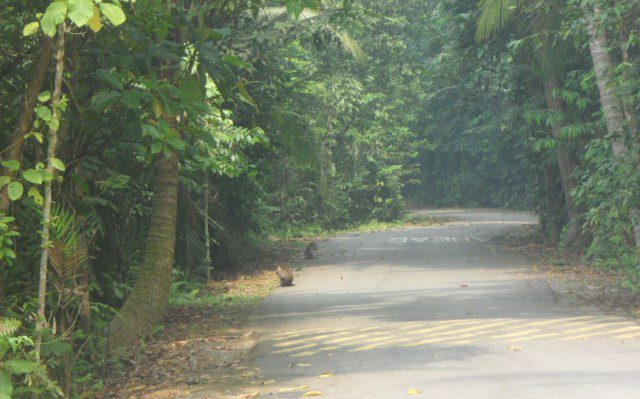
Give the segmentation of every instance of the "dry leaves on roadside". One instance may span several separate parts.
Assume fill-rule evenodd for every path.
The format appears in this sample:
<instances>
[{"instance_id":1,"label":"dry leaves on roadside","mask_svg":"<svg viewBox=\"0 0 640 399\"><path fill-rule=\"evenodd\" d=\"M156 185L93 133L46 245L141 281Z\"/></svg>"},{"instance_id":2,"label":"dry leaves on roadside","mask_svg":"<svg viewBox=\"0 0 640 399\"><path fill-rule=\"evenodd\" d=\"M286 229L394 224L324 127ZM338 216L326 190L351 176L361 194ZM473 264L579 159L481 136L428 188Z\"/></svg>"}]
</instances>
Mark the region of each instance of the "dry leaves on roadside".
<instances>
[{"instance_id":1,"label":"dry leaves on roadside","mask_svg":"<svg viewBox=\"0 0 640 399\"><path fill-rule=\"evenodd\" d=\"M332 376L333 374L329 372L324 372L326 373L323 373L317 376L319 378L328 378Z\"/></svg>"},{"instance_id":2,"label":"dry leaves on roadside","mask_svg":"<svg viewBox=\"0 0 640 399\"><path fill-rule=\"evenodd\" d=\"M302 396L304 397L321 396L322 394L322 392L320 391L308 391Z\"/></svg>"},{"instance_id":3,"label":"dry leaves on roadside","mask_svg":"<svg viewBox=\"0 0 640 399\"><path fill-rule=\"evenodd\" d=\"M416 395L421 393L424 391L417 389L409 389L407 393L410 395Z\"/></svg>"},{"instance_id":4,"label":"dry leaves on roadside","mask_svg":"<svg viewBox=\"0 0 640 399\"><path fill-rule=\"evenodd\" d=\"M308 389L310 387L307 385L304 385L296 387L282 388L278 389L278 393L281 393L290 392Z\"/></svg>"}]
</instances>

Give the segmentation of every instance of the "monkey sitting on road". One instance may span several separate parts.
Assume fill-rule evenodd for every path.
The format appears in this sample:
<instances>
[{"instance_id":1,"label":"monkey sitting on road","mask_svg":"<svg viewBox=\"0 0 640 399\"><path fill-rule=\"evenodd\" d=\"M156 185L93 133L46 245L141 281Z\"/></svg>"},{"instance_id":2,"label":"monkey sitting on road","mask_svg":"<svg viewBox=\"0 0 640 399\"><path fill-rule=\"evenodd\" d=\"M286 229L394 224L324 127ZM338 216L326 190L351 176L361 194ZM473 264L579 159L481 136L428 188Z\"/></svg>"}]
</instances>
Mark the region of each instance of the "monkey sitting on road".
<instances>
[{"instance_id":1,"label":"monkey sitting on road","mask_svg":"<svg viewBox=\"0 0 640 399\"><path fill-rule=\"evenodd\" d=\"M306 260L314 259L313 252L313 251L318 249L317 244L314 242L313 242L309 244L308 245L304 251L304 256Z\"/></svg>"},{"instance_id":2,"label":"monkey sitting on road","mask_svg":"<svg viewBox=\"0 0 640 399\"><path fill-rule=\"evenodd\" d=\"M279 266L277 267L277 271L276 273L280 279L280 285L283 286L291 286L293 281L293 274L291 270L285 266Z\"/></svg>"}]
</instances>

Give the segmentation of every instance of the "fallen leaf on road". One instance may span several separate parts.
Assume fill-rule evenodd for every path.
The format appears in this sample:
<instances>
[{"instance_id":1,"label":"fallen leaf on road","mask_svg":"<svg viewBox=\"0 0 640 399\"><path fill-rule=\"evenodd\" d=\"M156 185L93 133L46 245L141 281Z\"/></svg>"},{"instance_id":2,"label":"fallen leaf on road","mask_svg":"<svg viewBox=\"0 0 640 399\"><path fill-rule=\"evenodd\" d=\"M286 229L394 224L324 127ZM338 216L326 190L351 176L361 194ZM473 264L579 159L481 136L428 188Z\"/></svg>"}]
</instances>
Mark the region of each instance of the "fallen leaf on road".
<instances>
[{"instance_id":1,"label":"fallen leaf on road","mask_svg":"<svg viewBox=\"0 0 640 399\"><path fill-rule=\"evenodd\" d=\"M307 391L303 396L303 397L320 396L322 395L322 392L320 391Z\"/></svg>"},{"instance_id":2,"label":"fallen leaf on road","mask_svg":"<svg viewBox=\"0 0 640 399\"><path fill-rule=\"evenodd\" d=\"M328 378L332 376L333 374L329 372L326 372L321 374L317 377L320 378Z\"/></svg>"},{"instance_id":3,"label":"fallen leaf on road","mask_svg":"<svg viewBox=\"0 0 640 399\"><path fill-rule=\"evenodd\" d=\"M508 346L508 349L510 349L514 351L520 352L522 349L522 347L516 346Z\"/></svg>"},{"instance_id":4,"label":"fallen leaf on road","mask_svg":"<svg viewBox=\"0 0 640 399\"><path fill-rule=\"evenodd\" d=\"M307 389L310 387L307 385L303 385L301 386L296 387L282 388L278 389L279 394L280 393L296 391L301 390Z\"/></svg>"},{"instance_id":5,"label":"fallen leaf on road","mask_svg":"<svg viewBox=\"0 0 640 399\"><path fill-rule=\"evenodd\" d=\"M241 396L241 399L254 399L258 397L258 392L251 392L251 393Z\"/></svg>"},{"instance_id":6,"label":"fallen leaf on road","mask_svg":"<svg viewBox=\"0 0 640 399\"><path fill-rule=\"evenodd\" d=\"M408 394L413 395L415 395L419 394L423 392L422 390L414 389L409 389L408 392Z\"/></svg>"},{"instance_id":7,"label":"fallen leaf on road","mask_svg":"<svg viewBox=\"0 0 640 399\"><path fill-rule=\"evenodd\" d=\"M463 284L459 286L462 288L466 288L469 286L467 284Z\"/></svg>"}]
</instances>

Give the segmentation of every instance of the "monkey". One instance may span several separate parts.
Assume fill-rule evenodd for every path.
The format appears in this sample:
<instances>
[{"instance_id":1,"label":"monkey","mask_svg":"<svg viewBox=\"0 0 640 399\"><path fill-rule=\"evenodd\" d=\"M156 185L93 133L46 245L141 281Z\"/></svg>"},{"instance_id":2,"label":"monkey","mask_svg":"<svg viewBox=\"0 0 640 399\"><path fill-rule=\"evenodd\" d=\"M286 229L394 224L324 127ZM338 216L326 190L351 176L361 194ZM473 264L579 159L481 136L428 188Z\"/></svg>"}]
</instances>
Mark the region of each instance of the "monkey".
<instances>
[{"instance_id":1,"label":"monkey","mask_svg":"<svg viewBox=\"0 0 640 399\"><path fill-rule=\"evenodd\" d=\"M318 249L317 245L315 242L311 242L306 248L304 251L304 256L306 260L314 259L313 252L313 251Z\"/></svg>"},{"instance_id":2,"label":"monkey","mask_svg":"<svg viewBox=\"0 0 640 399\"><path fill-rule=\"evenodd\" d=\"M293 274L291 270L285 266L279 266L277 267L277 271L276 273L280 279L280 285L284 287L285 286L291 286L293 282Z\"/></svg>"}]
</instances>

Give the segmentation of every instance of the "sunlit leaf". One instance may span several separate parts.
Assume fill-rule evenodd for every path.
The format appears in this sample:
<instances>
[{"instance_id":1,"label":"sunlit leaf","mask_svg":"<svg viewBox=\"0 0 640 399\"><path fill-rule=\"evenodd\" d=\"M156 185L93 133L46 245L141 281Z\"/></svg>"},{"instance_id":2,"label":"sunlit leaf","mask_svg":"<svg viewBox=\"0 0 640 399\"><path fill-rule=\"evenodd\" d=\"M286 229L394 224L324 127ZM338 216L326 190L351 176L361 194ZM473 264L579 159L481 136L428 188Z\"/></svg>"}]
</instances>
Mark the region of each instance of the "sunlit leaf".
<instances>
[{"instance_id":1,"label":"sunlit leaf","mask_svg":"<svg viewBox=\"0 0 640 399\"><path fill-rule=\"evenodd\" d=\"M2 166L10 170L18 170L20 166L20 162L16 160L9 160L5 161L2 161Z\"/></svg>"},{"instance_id":2,"label":"sunlit leaf","mask_svg":"<svg viewBox=\"0 0 640 399\"><path fill-rule=\"evenodd\" d=\"M38 32L40 26L39 22L35 21L37 22L32 22L24 26L23 31L23 36L30 36Z\"/></svg>"},{"instance_id":3,"label":"sunlit leaf","mask_svg":"<svg viewBox=\"0 0 640 399\"><path fill-rule=\"evenodd\" d=\"M14 201L18 199L22 196L24 190L23 185L19 182L14 181L14 182L9 183L8 188L8 194L10 201Z\"/></svg>"},{"instance_id":4,"label":"sunlit leaf","mask_svg":"<svg viewBox=\"0 0 640 399\"><path fill-rule=\"evenodd\" d=\"M93 6L93 13L91 17L87 22L87 24L92 31L96 33L101 30L102 26L101 15L99 8L97 6Z\"/></svg>"},{"instance_id":5,"label":"sunlit leaf","mask_svg":"<svg viewBox=\"0 0 640 399\"><path fill-rule=\"evenodd\" d=\"M63 161L57 158L51 158L51 162L53 167L58 170L61 171L65 171L65 169L66 169Z\"/></svg>"},{"instance_id":6,"label":"sunlit leaf","mask_svg":"<svg viewBox=\"0 0 640 399\"><path fill-rule=\"evenodd\" d=\"M99 5L100 10L105 17L115 26L118 26L126 21L126 17L123 11L120 6L114 4L102 2Z\"/></svg>"},{"instance_id":7,"label":"sunlit leaf","mask_svg":"<svg viewBox=\"0 0 640 399\"><path fill-rule=\"evenodd\" d=\"M92 0L68 0L68 16L70 20L80 27L85 26L94 13L94 6Z\"/></svg>"},{"instance_id":8,"label":"sunlit leaf","mask_svg":"<svg viewBox=\"0 0 640 399\"><path fill-rule=\"evenodd\" d=\"M65 20L67 13L67 3L60 1L55 1L50 3L40 21L40 25L44 33L52 38L55 35L57 26Z\"/></svg>"}]
</instances>

